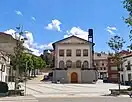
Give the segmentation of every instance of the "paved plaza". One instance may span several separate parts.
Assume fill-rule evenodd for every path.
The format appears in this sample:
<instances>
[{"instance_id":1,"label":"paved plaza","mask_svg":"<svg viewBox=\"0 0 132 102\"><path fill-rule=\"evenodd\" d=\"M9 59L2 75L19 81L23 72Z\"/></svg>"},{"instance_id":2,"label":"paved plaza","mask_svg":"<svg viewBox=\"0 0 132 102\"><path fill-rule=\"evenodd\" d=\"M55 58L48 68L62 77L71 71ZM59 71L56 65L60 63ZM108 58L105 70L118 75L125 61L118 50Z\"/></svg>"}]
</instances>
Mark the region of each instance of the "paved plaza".
<instances>
[{"instance_id":1,"label":"paved plaza","mask_svg":"<svg viewBox=\"0 0 132 102\"><path fill-rule=\"evenodd\" d=\"M100 79L96 84L55 84L48 82L40 82L40 80L38 79L33 79L35 80L31 80L27 82L26 87L26 94L29 95L34 95L32 96L40 98L43 97L71 97L69 96L75 97L73 96L78 97L94 97L108 95L110 93L109 89L113 88L117 88L118 90L118 84L103 83ZM128 88L128 86L121 86L121 88ZM25 88L25 84L23 83L22 82L23 89Z\"/></svg>"},{"instance_id":2,"label":"paved plaza","mask_svg":"<svg viewBox=\"0 0 132 102\"><path fill-rule=\"evenodd\" d=\"M132 102L132 98L128 98L130 97L128 95L124 96L112 97L114 96L105 96L108 95L110 93L109 90L111 88L118 88L118 85L116 84L104 83L100 80L95 84L54 84L50 82L40 82L42 76L38 76L38 77L32 80L29 80L26 84L26 96L18 97L20 96L14 97L10 97L0 98L0 102L112 102ZM25 89L25 83L21 83L22 87L22 89ZM128 86L121 86L121 88L128 88ZM10 85L12 85L11 83Z\"/></svg>"}]
</instances>

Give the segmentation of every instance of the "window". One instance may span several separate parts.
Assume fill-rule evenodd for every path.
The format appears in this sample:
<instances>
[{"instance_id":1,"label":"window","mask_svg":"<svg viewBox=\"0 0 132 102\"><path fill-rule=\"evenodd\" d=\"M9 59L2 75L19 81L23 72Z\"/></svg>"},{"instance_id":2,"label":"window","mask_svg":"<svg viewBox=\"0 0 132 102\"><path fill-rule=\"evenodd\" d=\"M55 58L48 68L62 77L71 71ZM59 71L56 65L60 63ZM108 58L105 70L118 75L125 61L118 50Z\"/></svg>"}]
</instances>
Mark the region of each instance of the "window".
<instances>
[{"instance_id":1,"label":"window","mask_svg":"<svg viewBox=\"0 0 132 102\"><path fill-rule=\"evenodd\" d=\"M69 68L73 67L72 66L72 61L68 60L66 63L66 67Z\"/></svg>"},{"instance_id":2,"label":"window","mask_svg":"<svg viewBox=\"0 0 132 102\"><path fill-rule=\"evenodd\" d=\"M59 50L59 56L64 56L64 50L60 49L62 50Z\"/></svg>"},{"instance_id":3,"label":"window","mask_svg":"<svg viewBox=\"0 0 132 102\"><path fill-rule=\"evenodd\" d=\"M102 55L99 53L96 55L100 57Z\"/></svg>"},{"instance_id":4,"label":"window","mask_svg":"<svg viewBox=\"0 0 132 102\"><path fill-rule=\"evenodd\" d=\"M130 61L126 62L128 63L127 68L127 70L131 70L131 66Z\"/></svg>"},{"instance_id":5,"label":"window","mask_svg":"<svg viewBox=\"0 0 132 102\"><path fill-rule=\"evenodd\" d=\"M2 72L6 71L5 70L5 65L2 64L1 69Z\"/></svg>"},{"instance_id":6,"label":"window","mask_svg":"<svg viewBox=\"0 0 132 102\"><path fill-rule=\"evenodd\" d=\"M128 74L128 81L131 81L131 74Z\"/></svg>"},{"instance_id":7,"label":"window","mask_svg":"<svg viewBox=\"0 0 132 102\"><path fill-rule=\"evenodd\" d=\"M104 67L104 70L106 70L106 67Z\"/></svg>"},{"instance_id":8,"label":"window","mask_svg":"<svg viewBox=\"0 0 132 102\"><path fill-rule=\"evenodd\" d=\"M112 66L111 69L112 70L117 70L117 67L116 66Z\"/></svg>"},{"instance_id":9,"label":"window","mask_svg":"<svg viewBox=\"0 0 132 102\"><path fill-rule=\"evenodd\" d=\"M76 52L76 56L81 56L81 49L77 49Z\"/></svg>"},{"instance_id":10,"label":"window","mask_svg":"<svg viewBox=\"0 0 132 102\"><path fill-rule=\"evenodd\" d=\"M118 78L118 75L117 74L113 74L112 73L111 78Z\"/></svg>"},{"instance_id":11,"label":"window","mask_svg":"<svg viewBox=\"0 0 132 102\"><path fill-rule=\"evenodd\" d=\"M79 60L77 61L76 62L76 68L81 68L81 61Z\"/></svg>"},{"instance_id":12,"label":"window","mask_svg":"<svg viewBox=\"0 0 132 102\"><path fill-rule=\"evenodd\" d=\"M69 49L67 49L66 52L67 56L71 56L72 51Z\"/></svg>"},{"instance_id":13,"label":"window","mask_svg":"<svg viewBox=\"0 0 132 102\"><path fill-rule=\"evenodd\" d=\"M88 62L89 61L84 61L83 64L83 68L88 68L89 67Z\"/></svg>"},{"instance_id":14,"label":"window","mask_svg":"<svg viewBox=\"0 0 132 102\"><path fill-rule=\"evenodd\" d=\"M64 61L60 61L59 64L59 68L64 68Z\"/></svg>"},{"instance_id":15,"label":"window","mask_svg":"<svg viewBox=\"0 0 132 102\"><path fill-rule=\"evenodd\" d=\"M99 66L99 63L96 62L96 66Z\"/></svg>"},{"instance_id":16,"label":"window","mask_svg":"<svg viewBox=\"0 0 132 102\"><path fill-rule=\"evenodd\" d=\"M102 63L102 66L104 66L104 63Z\"/></svg>"},{"instance_id":17,"label":"window","mask_svg":"<svg viewBox=\"0 0 132 102\"><path fill-rule=\"evenodd\" d=\"M84 49L83 52L83 56L88 56L88 49Z\"/></svg>"}]
</instances>

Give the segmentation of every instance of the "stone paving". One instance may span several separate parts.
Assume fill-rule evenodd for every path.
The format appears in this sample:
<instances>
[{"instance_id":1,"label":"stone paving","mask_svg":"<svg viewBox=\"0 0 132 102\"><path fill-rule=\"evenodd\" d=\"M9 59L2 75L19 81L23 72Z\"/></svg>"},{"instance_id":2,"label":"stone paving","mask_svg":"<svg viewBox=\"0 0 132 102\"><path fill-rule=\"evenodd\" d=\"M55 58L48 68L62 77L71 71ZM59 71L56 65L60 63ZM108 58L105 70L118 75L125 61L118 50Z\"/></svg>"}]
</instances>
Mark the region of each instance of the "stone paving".
<instances>
[{"instance_id":1,"label":"stone paving","mask_svg":"<svg viewBox=\"0 0 132 102\"><path fill-rule=\"evenodd\" d=\"M57 99L59 99L55 101L56 102L62 102L62 100L68 98L74 101L77 98L79 98L78 102L83 102L80 100L85 99L87 99L83 101L85 102L87 100L94 102L95 102L95 98L97 102L99 98L100 100L100 102L109 102L106 100L110 98L113 98L111 99L115 100L114 97L110 96L103 96L110 93L109 90L111 88L117 88L118 90L118 85L116 84L103 83L100 79L96 84L54 84L50 82L40 82L43 76L38 76L38 77L32 80L29 80L26 84L26 96L18 97L8 97L0 98L0 102L54 102L54 100L54 98ZM127 100L126 101L131 99L127 97L130 97L127 95L123 96L122 94L122 96L118 96L119 101L121 97L122 98ZM22 89L25 89L25 83L21 83L22 87ZM124 88L128 88L128 86L121 86L122 90ZM105 101L101 100L105 98L107 98ZM48 101L48 99L51 99L51 101ZM63 101L65 102L71 102L69 101ZM10 84L8 85L12 85L14 84ZM89 100L90 98L92 100ZM127 101L130 102L132 101ZM117 102L116 100L115 102ZM12 86L11 87L12 89Z\"/></svg>"},{"instance_id":2,"label":"stone paving","mask_svg":"<svg viewBox=\"0 0 132 102\"><path fill-rule=\"evenodd\" d=\"M26 87L26 94L28 94L32 95L36 97L60 97L65 96L63 97L70 96L74 96L87 97L85 96L89 97L98 96L102 96L110 93L109 89L112 88L117 88L118 90L118 85L116 84L103 83L103 82L99 80L96 84L54 84L46 82L40 82L40 78L41 80L40 76L39 78L37 78L33 80L28 81ZM121 88L128 88L128 86L121 86ZM22 85L24 89L24 82Z\"/></svg>"}]
</instances>

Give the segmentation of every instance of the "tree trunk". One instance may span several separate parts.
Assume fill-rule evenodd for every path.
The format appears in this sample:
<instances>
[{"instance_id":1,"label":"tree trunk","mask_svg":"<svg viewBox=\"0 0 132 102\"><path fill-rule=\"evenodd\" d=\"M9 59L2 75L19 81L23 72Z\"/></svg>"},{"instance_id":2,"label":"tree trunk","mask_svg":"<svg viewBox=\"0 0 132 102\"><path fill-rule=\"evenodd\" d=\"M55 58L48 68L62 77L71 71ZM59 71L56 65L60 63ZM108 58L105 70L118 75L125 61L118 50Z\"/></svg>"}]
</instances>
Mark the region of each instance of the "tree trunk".
<instances>
[{"instance_id":1,"label":"tree trunk","mask_svg":"<svg viewBox=\"0 0 132 102\"><path fill-rule=\"evenodd\" d=\"M34 68L33 74L34 72L34 77L36 77L35 70Z\"/></svg>"},{"instance_id":2,"label":"tree trunk","mask_svg":"<svg viewBox=\"0 0 132 102\"><path fill-rule=\"evenodd\" d=\"M16 69L15 76L15 95L16 93L17 88L18 90L18 86L19 80L18 81L19 74L19 67L20 66L16 65Z\"/></svg>"},{"instance_id":3,"label":"tree trunk","mask_svg":"<svg viewBox=\"0 0 132 102\"><path fill-rule=\"evenodd\" d=\"M29 68L29 76L28 76L30 80L30 76L31 70Z\"/></svg>"}]
</instances>

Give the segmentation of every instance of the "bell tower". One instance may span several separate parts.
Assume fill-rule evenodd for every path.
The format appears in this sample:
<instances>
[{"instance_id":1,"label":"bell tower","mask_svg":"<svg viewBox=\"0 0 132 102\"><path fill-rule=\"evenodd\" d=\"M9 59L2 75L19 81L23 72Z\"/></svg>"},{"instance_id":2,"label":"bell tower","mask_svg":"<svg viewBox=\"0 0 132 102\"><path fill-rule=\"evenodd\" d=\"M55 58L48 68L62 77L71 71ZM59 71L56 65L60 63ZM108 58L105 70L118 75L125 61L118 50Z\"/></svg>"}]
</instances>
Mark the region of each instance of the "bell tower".
<instances>
[{"instance_id":1,"label":"bell tower","mask_svg":"<svg viewBox=\"0 0 132 102\"><path fill-rule=\"evenodd\" d=\"M88 41L92 43L92 66L94 69L94 48L93 35L93 29L89 29L88 32Z\"/></svg>"}]
</instances>

